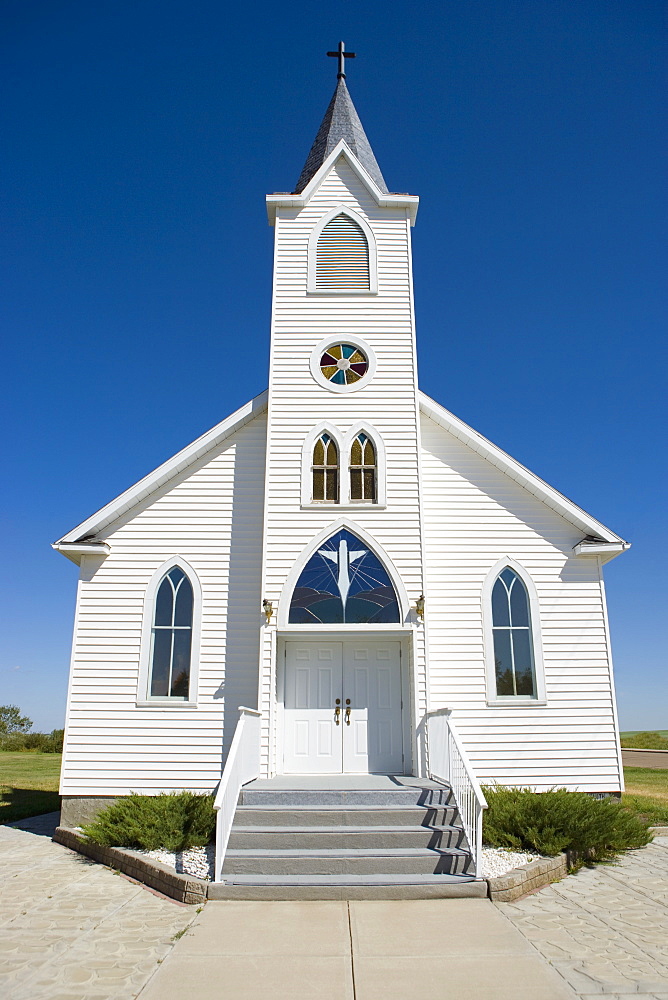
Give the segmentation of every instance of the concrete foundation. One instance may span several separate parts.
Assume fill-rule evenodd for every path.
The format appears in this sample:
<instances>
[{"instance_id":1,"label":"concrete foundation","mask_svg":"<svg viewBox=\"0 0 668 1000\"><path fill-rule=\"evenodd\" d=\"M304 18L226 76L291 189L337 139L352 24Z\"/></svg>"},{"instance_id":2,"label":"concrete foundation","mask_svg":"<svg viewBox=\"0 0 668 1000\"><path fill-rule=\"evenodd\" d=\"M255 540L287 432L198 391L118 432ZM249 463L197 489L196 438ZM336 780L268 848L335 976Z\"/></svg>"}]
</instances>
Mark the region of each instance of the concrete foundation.
<instances>
[{"instance_id":1,"label":"concrete foundation","mask_svg":"<svg viewBox=\"0 0 668 1000\"><path fill-rule=\"evenodd\" d=\"M61 826L69 828L75 828L90 822L105 808L117 802L117 797L63 796L61 804Z\"/></svg>"}]
</instances>

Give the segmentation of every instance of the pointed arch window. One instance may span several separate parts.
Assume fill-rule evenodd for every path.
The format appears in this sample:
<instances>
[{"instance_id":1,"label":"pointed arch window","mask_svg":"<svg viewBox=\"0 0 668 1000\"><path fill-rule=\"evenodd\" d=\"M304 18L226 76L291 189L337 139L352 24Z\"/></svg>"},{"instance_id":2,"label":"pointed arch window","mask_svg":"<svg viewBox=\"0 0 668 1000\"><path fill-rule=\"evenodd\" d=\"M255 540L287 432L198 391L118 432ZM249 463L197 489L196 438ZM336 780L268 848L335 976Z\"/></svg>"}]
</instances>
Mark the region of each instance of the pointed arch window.
<instances>
[{"instance_id":1,"label":"pointed arch window","mask_svg":"<svg viewBox=\"0 0 668 1000\"><path fill-rule=\"evenodd\" d=\"M350 501L375 503L377 499L377 465L376 452L373 443L366 433L360 432L354 439L351 446L349 471L350 475Z\"/></svg>"},{"instance_id":2,"label":"pointed arch window","mask_svg":"<svg viewBox=\"0 0 668 1000\"><path fill-rule=\"evenodd\" d=\"M533 639L529 596L523 581L510 566L506 566L498 575L492 589L491 600L493 641L496 696L500 698L512 697L537 698L534 643Z\"/></svg>"},{"instance_id":3,"label":"pointed arch window","mask_svg":"<svg viewBox=\"0 0 668 1000\"><path fill-rule=\"evenodd\" d=\"M183 570L177 564L166 573L159 585L155 597L153 617L148 692L150 698L172 698L176 700L189 700L193 627L193 586Z\"/></svg>"},{"instance_id":4,"label":"pointed arch window","mask_svg":"<svg viewBox=\"0 0 668 1000\"><path fill-rule=\"evenodd\" d=\"M312 500L339 503L339 453L336 442L329 433L325 432L318 437L314 445L312 465Z\"/></svg>"},{"instance_id":5,"label":"pointed arch window","mask_svg":"<svg viewBox=\"0 0 668 1000\"><path fill-rule=\"evenodd\" d=\"M371 289L369 246L367 238L361 226L348 214L341 212L329 221L323 228L318 237L316 249L316 269L315 288L320 291L349 289L367 291Z\"/></svg>"},{"instance_id":6,"label":"pointed arch window","mask_svg":"<svg viewBox=\"0 0 668 1000\"><path fill-rule=\"evenodd\" d=\"M288 620L289 624L395 624L400 622L400 608L396 590L385 566L364 541L347 529L341 529L330 537L315 551L302 570L292 593Z\"/></svg>"}]
</instances>

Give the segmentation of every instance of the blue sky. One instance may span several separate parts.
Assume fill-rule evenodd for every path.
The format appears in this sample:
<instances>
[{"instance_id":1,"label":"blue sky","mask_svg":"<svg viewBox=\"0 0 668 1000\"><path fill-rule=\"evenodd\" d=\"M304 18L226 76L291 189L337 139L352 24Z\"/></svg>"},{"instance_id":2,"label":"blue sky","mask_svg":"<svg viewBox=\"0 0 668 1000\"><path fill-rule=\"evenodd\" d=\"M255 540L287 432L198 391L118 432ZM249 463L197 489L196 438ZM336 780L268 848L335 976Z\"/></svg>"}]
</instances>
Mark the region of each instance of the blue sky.
<instances>
[{"instance_id":1,"label":"blue sky","mask_svg":"<svg viewBox=\"0 0 668 1000\"><path fill-rule=\"evenodd\" d=\"M292 189L335 85L335 62L324 55L342 38L358 57L349 63L348 85L390 189L422 196L413 245L421 386L424 390L634 544L606 570L621 728L668 727L668 673L665 660L665 353L666 329L662 79L666 48L665 10L659 0L456 0L439 3L348 2L235 5L203 0L119 0L107 2L4 0L2 40L1 170L3 277L0 322L5 340L3 534L5 557L0 703L18 703L42 730L63 725L77 570L48 544L265 387L267 376L272 240L264 209L265 192Z\"/></svg>"}]
</instances>

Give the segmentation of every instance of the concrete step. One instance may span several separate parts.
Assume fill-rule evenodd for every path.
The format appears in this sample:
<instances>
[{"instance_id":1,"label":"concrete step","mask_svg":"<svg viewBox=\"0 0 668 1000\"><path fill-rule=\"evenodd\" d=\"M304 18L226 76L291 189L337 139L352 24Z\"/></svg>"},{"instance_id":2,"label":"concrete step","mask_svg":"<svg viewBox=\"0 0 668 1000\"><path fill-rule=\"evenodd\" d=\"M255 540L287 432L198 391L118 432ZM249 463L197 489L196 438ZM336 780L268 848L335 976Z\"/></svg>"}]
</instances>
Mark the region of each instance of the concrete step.
<instances>
[{"instance_id":1,"label":"concrete step","mask_svg":"<svg viewBox=\"0 0 668 1000\"><path fill-rule=\"evenodd\" d=\"M310 805L298 807L288 805L256 806L242 806L237 807L235 822L244 827L253 826L265 827L270 826L356 826L425 826L458 825L458 813L455 806L411 806L403 807L358 805L345 807Z\"/></svg>"},{"instance_id":2,"label":"concrete step","mask_svg":"<svg viewBox=\"0 0 668 1000\"><path fill-rule=\"evenodd\" d=\"M484 898L487 894L487 882L476 880L469 876L443 875L378 874L374 876L316 876L269 876L239 875L231 876L229 882L214 883L209 888L209 899L271 900L384 899L468 898Z\"/></svg>"},{"instance_id":3,"label":"concrete step","mask_svg":"<svg viewBox=\"0 0 668 1000\"><path fill-rule=\"evenodd\" d=\"M234 880L238 874L253 874L257 876L291 875L315 875L352 876L386 874L431 875L435 874L468 875L471 859L468 852L455 849L444 851L420 848L402 849L368 849L364 850L344 849L302 851L293 849L244 851L227 850L222 878Z\"/></svg>"},{"instance_id":4,"label":"concrete step","mask_svg":"<svg viewBox=\"0 0 668 1000\"><path fill-rule=\"evenodd\" d=\"M264 807L279 806L292 806L299 809L305 806L341 807L346 808L350 806L388 806L404 808L417 805L428 806L438 806L455 805L449 786L426 787L408 786L398 786L393 789L281 789L266 787L253 783L240 790L239 805Z\"/></svg>"},{"instance_id":5,"label":"concrete step","mask_svg":"<svg viewBox=\"0 0 668 1000\"><path fill-rule=\"evenodd\" d=\"M245 827L233 825L227 848L236 850L297 848L302 849L337 849L348 848L361 849L414 847L443 849L451 847L467 848L463 828L450 826L434 827L418 826L332 827L298 826L290 827Z\"/></svg>"}]
</instances>

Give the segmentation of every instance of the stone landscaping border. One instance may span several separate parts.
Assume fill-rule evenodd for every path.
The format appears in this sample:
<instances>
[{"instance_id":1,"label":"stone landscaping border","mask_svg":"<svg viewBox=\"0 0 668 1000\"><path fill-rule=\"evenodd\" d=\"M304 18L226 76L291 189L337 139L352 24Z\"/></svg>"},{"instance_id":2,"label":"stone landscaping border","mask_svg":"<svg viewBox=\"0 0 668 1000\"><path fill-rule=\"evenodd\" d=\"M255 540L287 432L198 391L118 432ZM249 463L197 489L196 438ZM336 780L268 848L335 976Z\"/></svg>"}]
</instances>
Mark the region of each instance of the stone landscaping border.
<instances>
[{"instance_id":1,"label":"stone landscaping border","mask_svg":"<svg viewBox=\"0 0 668 1000\"><path fill-rule=\"evenodd\" d=\"M212 884L187 875L176 874L172 868L129 849L106 847L92 843L76 830L60 826L54 831L53 840L96 861L119 871L177 901L188 904L202 904L207 900ZM569 863L568 855L564 853L554 858L541 858L496 877L487 878L488 896L492 902L511 902L568 875ZM668 834L668 827L652 827L652 832L659 836Z\"/></svg>"},{"instance_id":2,"label":"stone landscaping border","mask_svg":"<svg viewBox=\"0 0 668 1000\"><path fill-rule=\"evenodd\" d=\"M540 859L514 869L503 875L487 879L488 885L488 896L494 902L510 902L515 900L566 876L571 865L568 853L564 853L556 857ZM649 829L656 836L668 836L668 827L662 826L654 826Z\"/></svg>"},{"instance_id":3,"label":"stone landscaping border","mask_svg":"<svg viewBox=\"0 0 668 1000\"><path fill-rule=\"evenodd\" d=\"M488 896L494 902L510 902L533 891L562 878L568 873L568 859L565 853L552 858L540 858L523 866L513 869L505 874L487 879L488 885Z\"/></svg>"},{"instance_id":4,"label":"stone landscaping border","mask_svg":"<svg viewBox=\"0 0 668 1000\"><path fill-rule=\"evenodd\" d=\"M54 831L53 840L98 862L119 871L177 901L188 904L202 904L207 900L208 884L189 875L177 874L171 867L147 858L129 849L102 846L89 841L76 830L60 826Z\"/></svg>"}]
</instances>

